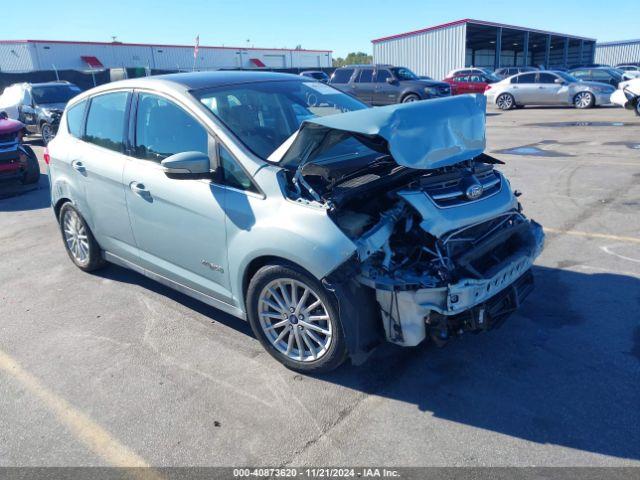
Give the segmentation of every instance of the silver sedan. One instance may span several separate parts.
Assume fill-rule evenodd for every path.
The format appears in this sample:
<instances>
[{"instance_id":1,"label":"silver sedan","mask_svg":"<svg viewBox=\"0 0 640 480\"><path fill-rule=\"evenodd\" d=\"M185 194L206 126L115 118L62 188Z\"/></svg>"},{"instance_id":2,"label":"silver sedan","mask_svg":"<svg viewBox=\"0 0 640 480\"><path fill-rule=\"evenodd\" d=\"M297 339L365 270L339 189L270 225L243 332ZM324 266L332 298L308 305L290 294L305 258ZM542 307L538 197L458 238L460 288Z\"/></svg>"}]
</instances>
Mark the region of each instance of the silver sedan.
<instances>
[{"instance_id":1,"label":"silver sedan","mask_svg":"<svg viewBox=\"0 0 640 480\"><path fill-rule=\"evenodd\" d=\"M573 105L577 108L583 109L610 103L610 96L615 89L610 85L598 82L581 81L564 72L556 71L522 73L512 76L494 84L489 85L485 91L488 102L494 104L504 111L528 105Z\"/></svg>"}]
</instances>

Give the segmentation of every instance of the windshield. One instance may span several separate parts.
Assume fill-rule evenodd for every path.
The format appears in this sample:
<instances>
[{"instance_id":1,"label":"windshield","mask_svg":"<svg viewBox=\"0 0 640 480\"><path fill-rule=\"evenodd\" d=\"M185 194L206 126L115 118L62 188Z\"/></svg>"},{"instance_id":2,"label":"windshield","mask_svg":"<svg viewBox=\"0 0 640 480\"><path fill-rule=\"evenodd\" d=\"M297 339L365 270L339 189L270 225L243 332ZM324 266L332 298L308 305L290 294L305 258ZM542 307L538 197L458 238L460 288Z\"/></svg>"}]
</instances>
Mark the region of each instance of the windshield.
<instances>
[{"instance_id":1,"label":"windshield","mask_svg":"<svg viewBox=\"0 0 640 480\"><path fill-rule=\"evenodd\" d=\"M324 83L292 80L288 81L249 83L222 87L196 93L199 100L253 152L264 160L272 153L299 128L303 121L319 116L331 115L368 108L364 103Z\"/></svg>"},{"instance_id":2,"label":"windshield","mask_svg":"<svg viewBox=\"0 0 640 480\"><path fill-rule=\"evenodd\" d=\"M560 77L564 80L568 82L579 82L580 80L573 76L564 72L558 71L553 71L554 74Z\"/></svg>"},{"instance_id":3,"label":"windshield","mask_svg":"<svg viewBox=\"0 0 640 480\"><path fill-rule=\"evenodd\" d=\"M315 79L321 80L325 80L329 78L327 74L323 72L309 72L305 74L305 75Z\"/></svg>"},{"instance_id":4,"label":"windshield","mask_svg":"<svg viewBox=\"0 0 640 480\"><path fill-rule=\"evenodd\" d=\"M60 103L66 103L82 91L76 86L72 85L56 85L54 86L33 87L31 91L34 103L38 105Z\"/></svg>"},{"instance_id":5,"label":"windshield","mask_svg":"<svg viewBox=\"0 0 640 480\"><path fill-rule=\"evenodd\" d=\"M410 70L406 68L402 67L394 67L396 68L391 68L391 70L396 78L399 80L418 80L418 79L417 75Z\"/></svg>"},{"instance_id":6,"label":"windshield","mask_svg":"<svg viewBox=\"0 0 640 480\"><path fill-rule=\"evenodd\" d=\"M610 69L609 71L612 76L618 80L620 80L623 75L624 75L624 71L623 71L619 69L613 68L614 69Z\"/></svg>"}]
</instances>

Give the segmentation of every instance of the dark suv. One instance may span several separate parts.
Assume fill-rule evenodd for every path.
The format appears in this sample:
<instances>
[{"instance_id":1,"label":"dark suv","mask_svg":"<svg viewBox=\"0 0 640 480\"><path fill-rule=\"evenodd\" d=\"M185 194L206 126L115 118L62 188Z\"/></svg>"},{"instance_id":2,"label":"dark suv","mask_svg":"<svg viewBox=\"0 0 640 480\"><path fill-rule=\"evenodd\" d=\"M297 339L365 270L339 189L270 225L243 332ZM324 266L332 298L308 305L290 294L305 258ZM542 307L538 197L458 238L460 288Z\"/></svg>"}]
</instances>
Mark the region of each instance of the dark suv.
<instances>
[{"instance_id":1,"label":"dark suv","mask_svg":"<svg viewBox=\"0 0 640 480\"><path fill-rule=\"evenodd\" d=\"M604 83L607 83L617 88L619 83L623 80L623 72L622 72L610 67L583 67L570 70L568 73L579 80L586 81L592 81Z\"/></svg>"},{"instance_id":2,"label":"dark suv","mask_svg":"<svg viewBox=\"0 0 640 480\"><path fill-rule=\"evenodd\" d=\"M81 92L80 88L73 84L65 81L60 82L34 83L21 83L8 86L0 96L0 110L5 111L10 118L20 121L25 124L29 133L40 133L46 146L55 136L61 116L67 102Z\"/></svg>"},{"instance_id":3,"label":"dark suv","mask_svg":"<svg viewBox=\"0 0 640 480\"><path fill-rule=\"evenodd\" d=\"M451 88L447 83L438 81L421 79L410 70L406 68L387 65L352 65L336 69L331 78L330 84L335 87L358 98L363 101L375 106L409 102L427 99L450 96Z\"/></svg>"}]
</instances>

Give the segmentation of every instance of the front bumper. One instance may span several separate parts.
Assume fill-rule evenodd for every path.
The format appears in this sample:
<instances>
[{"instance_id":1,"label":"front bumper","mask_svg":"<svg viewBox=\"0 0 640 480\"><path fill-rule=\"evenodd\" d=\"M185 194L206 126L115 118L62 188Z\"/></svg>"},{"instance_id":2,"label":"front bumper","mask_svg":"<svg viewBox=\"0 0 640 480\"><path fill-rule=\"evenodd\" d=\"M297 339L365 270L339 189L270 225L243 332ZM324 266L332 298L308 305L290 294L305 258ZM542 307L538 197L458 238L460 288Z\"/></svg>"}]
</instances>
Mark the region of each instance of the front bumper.
<instances>
[{"instance_id":1,"label":"front bumper","mask_svg":"<svg viewBox=\"0 0 640 480\"><path fill-rule=\"evenodd\" d=\"M594 93L595 99L595 105L606 105L611 104L611 98L612 92L607 92L603 93Z\"/></svg>"},{"instance_id":2,"label":"front bumper","mask_svg":"<svg viewBox=\"0 0 640 480\"><path fill-rule=\"evenodd\" d=\"M464 278L445 287L400 291L376 290L376 298L381 308L382 319L387 340L403 346L415 346L424 340L430 327L446 331L462 329L477 330L477 321L459 326L459 317L470 314L475 309L481 317L487 317L483 322L485 326L493 323L490 306L507 293L512 297L512 302L517 306L531 290L532 282L522 280L531 277L530 269L543 248L544 242L544 234L541 226L534 222L529 222L534 243L533 248L507 260L489 277L480 279Z\"/></svg>"}]
</instances>

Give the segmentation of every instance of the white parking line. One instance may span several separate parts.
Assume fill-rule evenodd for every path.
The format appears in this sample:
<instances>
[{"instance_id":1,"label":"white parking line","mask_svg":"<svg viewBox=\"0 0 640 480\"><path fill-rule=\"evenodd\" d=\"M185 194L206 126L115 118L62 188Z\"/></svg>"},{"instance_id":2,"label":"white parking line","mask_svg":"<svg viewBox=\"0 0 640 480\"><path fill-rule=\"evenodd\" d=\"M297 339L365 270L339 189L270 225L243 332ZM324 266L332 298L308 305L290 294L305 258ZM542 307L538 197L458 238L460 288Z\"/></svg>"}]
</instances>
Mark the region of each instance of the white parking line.
<instances>
[{"instance_id":1,"label":"white parking line","mask_svg":"<svg viewBox=\"0 0 640 480\"><path fill-rule=\"evenodd\" d=\"M552 228L548 227L544 227L544 231L550 233L564 234L569 235L585 237L590 238L596 238L632 243L636 243L640 244L640 238L636 237L622 236L592 232L577 231Z\"/></svg>"},{"instance_id":2,"label":"white parking line","mask_svg":"<svg viewBox=\"0 0 640 480\"><path fill-rule=\"evenodd\" d=\"M0 371L4 371L7 375L16 381L29 392L38 398L75 437L92 451L111 465L118 467L149 467L146 461L116 439L108 432L84 413L76 409L63 398L50 391L39 379L26 370L13 358L0 349ZM157 477L152 470L131 471L133 475L145 478Z\"/></svg>"}]
</instances>

